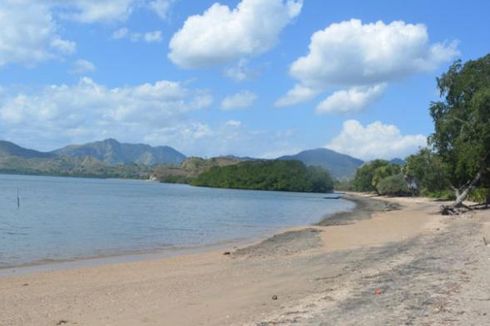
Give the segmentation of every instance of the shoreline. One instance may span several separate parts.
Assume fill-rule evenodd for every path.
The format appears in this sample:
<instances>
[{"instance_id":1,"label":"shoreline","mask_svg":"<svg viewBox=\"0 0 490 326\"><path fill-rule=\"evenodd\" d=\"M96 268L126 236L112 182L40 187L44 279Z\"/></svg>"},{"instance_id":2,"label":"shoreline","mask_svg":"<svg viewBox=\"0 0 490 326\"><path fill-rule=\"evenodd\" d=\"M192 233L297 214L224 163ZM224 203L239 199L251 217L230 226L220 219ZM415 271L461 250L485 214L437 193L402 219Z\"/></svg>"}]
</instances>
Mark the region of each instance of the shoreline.
<instances>
[{"instance_id":1,"label":"shoreline","mask_svg":"<svg viewBox=\"0 0 490 326\"><path fill-rule=\"evenodd\" d=\"M362 216L366 217L363 210L367 207L372 208L371 206L376 208L370 210L369 215L377 209L381 210L381 205L369 205L370 200L350 194L346 195L344 194L339 198L356 204L351 211L343 211L324 216L318 222L307 225L301 225L293 227L284 227L269 231L265 231L252 237L227 240L214 243L195 245L176 247L171 246L165 248L146 250L138 250L82 257L69 258L56 260L47 259L39 261L35 261L22 264L0 267L0 278L4 277L34 273L90 267L94 267L109 264L117 264L159 259L164 259L173 257L193 255L203 253L223 251L228 251L243 247L251 246L284 233L294 230L312 227L323 224L331 218L336 219L345 219L345 217L352 216L352 221Z\"/></svg>"},{"instance_id":2,"label":"shoreline","mask_svg":"<svg viewBox=\"0 0 490 326\"><path fill-rule=\"evenodd\" d=\"M354 223L360 220L369 219L374 213L395 210L402 208L400 204L391 202L387 200L379 198L351 192L344 192L341 198L352 202L355 204L354 210L349 211L339 212L324 218L317 223L312 224L316 226L323 226L344 225Z\"/></svg>"},{"instance_id":3,"label":"shoreline","mask_svg":"<svg viewBox=\"0 0 490 326\"><path fill-rule=\"evenodd\" d=\"M490 265L490 247L484 248L482 234L490 238L490 211L482 211L466 217L450 218L435 214L440 203L421 198L372 198L360 195L368 201L378 200L399 205L400 210L376 211L367 220L363 214L355 221L327 226L311 226L293 229L240 248L225 256L222 251L211 251L182 256L19 275L0 278L0 294L5 300L0 301L0 325L55 325L60 323L70 325L159 325L163 323L179 325L241 325L316 324L424 324L447 325L449 319L464 324L483 324L490 312L487 299L490 288L488 269ZM359 203L356 210L364 207Z\"/></svg>"}]
</instances>

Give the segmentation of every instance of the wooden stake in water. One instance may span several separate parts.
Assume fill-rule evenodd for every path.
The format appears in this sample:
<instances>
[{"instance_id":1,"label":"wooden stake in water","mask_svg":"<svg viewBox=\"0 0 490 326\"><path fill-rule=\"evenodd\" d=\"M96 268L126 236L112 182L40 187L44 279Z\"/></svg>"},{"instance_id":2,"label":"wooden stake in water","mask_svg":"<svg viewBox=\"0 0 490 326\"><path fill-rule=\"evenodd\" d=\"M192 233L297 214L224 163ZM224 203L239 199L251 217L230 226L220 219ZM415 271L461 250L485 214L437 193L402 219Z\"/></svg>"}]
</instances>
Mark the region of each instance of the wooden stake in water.
<instances>
[{"instance_id":1,"label":"wooden stake in water","mask_svg":"<svg viewBox=\"0 0 490 326\"><path fill-rule=\"evenodd\" d=\"M17 207L20 208L20 201L19 190L17 187Z\"/></svg>"}]
</instances>

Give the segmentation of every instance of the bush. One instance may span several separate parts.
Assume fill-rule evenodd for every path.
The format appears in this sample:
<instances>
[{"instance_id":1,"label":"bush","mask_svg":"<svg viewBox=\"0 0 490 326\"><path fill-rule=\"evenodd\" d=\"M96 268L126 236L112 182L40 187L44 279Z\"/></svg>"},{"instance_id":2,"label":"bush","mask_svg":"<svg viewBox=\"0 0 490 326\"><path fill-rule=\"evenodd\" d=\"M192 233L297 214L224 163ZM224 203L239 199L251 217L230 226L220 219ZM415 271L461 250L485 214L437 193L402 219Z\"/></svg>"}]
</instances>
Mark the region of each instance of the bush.
<instances>
[{"instance_id":1,"label":"bush","mask_svg":"<svg viewBox=\"0 0 490 326\"><path fill-rule=\"evenodd\" d=\"M389 176L379 181L378 186L378 190L381 195L398 196L410 195L411 193L404 178L403 174L397 174L395 175Z\"/></svg>"}]
</instances>

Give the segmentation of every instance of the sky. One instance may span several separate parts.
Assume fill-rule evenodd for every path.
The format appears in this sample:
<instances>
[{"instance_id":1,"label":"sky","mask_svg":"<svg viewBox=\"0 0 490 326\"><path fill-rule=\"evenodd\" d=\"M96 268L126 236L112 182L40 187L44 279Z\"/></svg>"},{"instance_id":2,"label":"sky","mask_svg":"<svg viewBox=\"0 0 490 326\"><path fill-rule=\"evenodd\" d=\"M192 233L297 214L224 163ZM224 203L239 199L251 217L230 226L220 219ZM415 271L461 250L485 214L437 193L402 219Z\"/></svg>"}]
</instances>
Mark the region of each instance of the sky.
<instances>
[{"instance_id":1,"label":"sky","mask_svg":"<svg viewBox=\"0 0 490 326\"><path fill-rule=\"evenodd\" d=\"M47 151L67 145L111 138L124 142L171 146L187 155L212 156L229 154L267 158L296 153L302 150L325 147L363 159L404 157L424 146L434 128L428 110L431 101L439 100L436 80L457 58L465 61L479 58L490 52L490 2L486 0L447 1L357 0L332 1L316 0L243 0L239 1L177 0L0 0L0 138L30 148Z\"/></svg>"}]
</instances>

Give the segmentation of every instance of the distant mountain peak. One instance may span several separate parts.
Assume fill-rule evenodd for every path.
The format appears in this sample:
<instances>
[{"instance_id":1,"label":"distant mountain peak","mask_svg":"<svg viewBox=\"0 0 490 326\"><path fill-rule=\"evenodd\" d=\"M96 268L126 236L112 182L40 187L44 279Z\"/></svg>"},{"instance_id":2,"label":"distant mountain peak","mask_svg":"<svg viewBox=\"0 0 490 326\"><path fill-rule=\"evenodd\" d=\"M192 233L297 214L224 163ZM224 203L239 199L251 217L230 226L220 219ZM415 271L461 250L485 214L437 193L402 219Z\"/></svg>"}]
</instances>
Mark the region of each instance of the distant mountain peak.
<instances>
[{"instance_id":1,"label":"distant mountain peak","mask_svg":"<svg viewBox=\"0 0 490 326\"><path fill-rule=\"evenodd\" d=\"M362 160L335 151L327 148L315 148L317 149L306 150L296 154L279 157L280 160L298 160L309 166L319 166L328 170L332 176L338 179L349 178L353 176L358 167L364 163Z\"/></svg>"},{"instance_id":2,"label":"distant mountain peak","mask_svg":"<svg viewBox=\"0 0 490 326\"><path fill-rule=\"evenodd\" d=\"M120 164L133 164L133 163L146 165L165 164L172 164L179 165L187 157L173 148L168 146L159 146L155 147L145 144L140 144L122 143L113 138L108 138L103 140L80 145L69 145L53 152L59 155L73 157L82 157L91 156L109 165Z\"/></svg>"}]
</instances>

